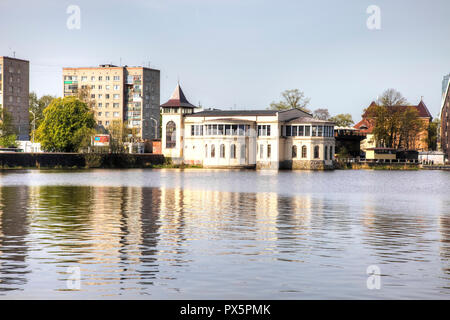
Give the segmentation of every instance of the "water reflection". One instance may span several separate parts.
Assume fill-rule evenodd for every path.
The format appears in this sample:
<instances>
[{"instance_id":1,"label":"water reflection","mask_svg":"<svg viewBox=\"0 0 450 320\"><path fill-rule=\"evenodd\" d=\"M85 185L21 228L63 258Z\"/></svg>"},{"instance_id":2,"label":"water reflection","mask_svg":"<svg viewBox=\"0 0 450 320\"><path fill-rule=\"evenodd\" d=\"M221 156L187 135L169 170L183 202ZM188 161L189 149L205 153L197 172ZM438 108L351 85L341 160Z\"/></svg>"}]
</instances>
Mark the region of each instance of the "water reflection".
<instances>
[{"instance_id":1,"label":"water reflection","mask_svg":"<svg viewBox=\"0 0 450 320\"><path fill-rule=\"evenodd\" d=\"M111 297L202 298L268 298L405 297L406 288L414 288L419 296L450 295L450 215L447 201L391 201L378 194L356 194L352 197L336 194L300 193L294 196L271 192L230 192L186 187L183 175L169 176L179 187L164 186L164 179L159 187L127 186L69 186L41 185L0 187L0 295L23 297L79 297L88 298ZM372 264L381 265L387 292L376 293L365 291L366 267ZM79 291L67 290L67 267L81 267L82 286Z\"/></svg>"}]
</instances>

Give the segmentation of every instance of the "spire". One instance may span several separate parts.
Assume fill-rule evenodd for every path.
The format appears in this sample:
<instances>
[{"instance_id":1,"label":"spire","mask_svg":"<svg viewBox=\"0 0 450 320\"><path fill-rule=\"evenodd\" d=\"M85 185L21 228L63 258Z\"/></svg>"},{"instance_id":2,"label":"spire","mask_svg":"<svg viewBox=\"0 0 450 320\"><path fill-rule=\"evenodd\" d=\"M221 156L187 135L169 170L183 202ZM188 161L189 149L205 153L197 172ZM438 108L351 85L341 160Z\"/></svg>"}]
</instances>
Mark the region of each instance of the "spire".
<instances>
[{"instance_id":1,"label":"spire","mask_svg":"<svg viewBox=\"0 0 450 320\"><path fill-rule=\"evenodd\" d=\"M188 107L195 108L195 106L190 103L186 98L179 84L178 83L170 98L165 104L161 105L163 107Z\"/></svg>"}]
</instances>

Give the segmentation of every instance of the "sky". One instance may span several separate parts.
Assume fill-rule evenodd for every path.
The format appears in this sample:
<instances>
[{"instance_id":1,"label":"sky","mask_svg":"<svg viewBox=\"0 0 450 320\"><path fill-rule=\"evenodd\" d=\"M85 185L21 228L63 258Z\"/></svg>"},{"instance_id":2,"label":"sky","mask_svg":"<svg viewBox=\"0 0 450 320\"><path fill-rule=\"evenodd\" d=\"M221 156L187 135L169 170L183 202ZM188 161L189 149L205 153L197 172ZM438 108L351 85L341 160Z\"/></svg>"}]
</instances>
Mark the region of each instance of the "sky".
<instances>
[{"instance_id":1,"label":"sky","mask_svg":"<svg viewBox=\"0 0 450 320\"><path fill-rule=\"evenodd\" d=\"M331 114L350 113L357 123L364 109L386 89L394 88L400 91L410 103L418 104L422 96L433 116L437 116L440 108L443 75L450 73L450 0L319 0L311 1L215 0L90 0L50 1L0 0L0 56L13 56L30 61L30 90L39 94L62 95L62 67L98 66L105 63L148 66L161 70L161 104L167 100L179 80L185 94L191 103L222 109L266 109L271 102L281 100L281 91L298 88L311 100L309 109L327 108ZM68 28L67 21L72 22L73 12L66 13L71 4L80 8L79 28ZM367 21L373 21L373 12L366 12L373 4L379 8L379 29L368 28Z\"/></svg>"}]
</instances>

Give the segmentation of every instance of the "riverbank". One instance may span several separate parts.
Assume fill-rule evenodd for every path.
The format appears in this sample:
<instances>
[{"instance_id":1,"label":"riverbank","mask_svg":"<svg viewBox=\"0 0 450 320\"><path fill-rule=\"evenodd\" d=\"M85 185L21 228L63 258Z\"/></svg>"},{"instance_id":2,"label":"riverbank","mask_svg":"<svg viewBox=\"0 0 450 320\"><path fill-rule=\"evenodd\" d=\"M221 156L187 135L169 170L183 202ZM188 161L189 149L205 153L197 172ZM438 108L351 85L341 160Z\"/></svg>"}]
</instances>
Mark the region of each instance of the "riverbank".
<instances>
[{"instance_id":1,"label":"riverbank","mask_svg":"<svg viewBox=\"0 0 450 320\"><path fill-rule=\"evenodd\" d=\"M335 162L335 169L340 170L368 170L366 169L373 170L408 170L412 171L421 169L421 165L416 163L382 163L370 162L358 163L360 162L351 163Z\"/></svg>"},{"instance_id":2,"label":"riverbank","mask_svg":"<svg viewBox=\"0 0 450 320\"><path fill-rule=\"evenodd\" d=\"M10 153L0 153L0 169L71 169L94 168L149 168L167 166L169 167L173 165L165 160L164 155L154 154L119 154L97 153L17 153L14 152Z\"/></svg>"}]
</instances>

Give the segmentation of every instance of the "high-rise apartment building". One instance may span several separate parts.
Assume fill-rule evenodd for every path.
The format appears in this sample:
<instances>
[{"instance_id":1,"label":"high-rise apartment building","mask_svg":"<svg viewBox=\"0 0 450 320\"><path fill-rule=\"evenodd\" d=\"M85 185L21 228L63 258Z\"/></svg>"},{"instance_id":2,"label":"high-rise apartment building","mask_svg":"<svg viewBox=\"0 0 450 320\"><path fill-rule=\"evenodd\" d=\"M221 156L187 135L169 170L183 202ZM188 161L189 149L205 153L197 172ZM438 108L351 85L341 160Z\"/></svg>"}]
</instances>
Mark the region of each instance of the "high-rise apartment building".
<instances>
[{"instance_id":1,"label":"high-rise apartment building","mask_svg":"<svg viewBox=\"0 0 450 320\"><path fill-rule=\"evenodd\" d=\"M98 126L108 129L115 122L120 122L128 128L133 130L138 140L144 140L157 138L160 118L160 70L141 67L120 67L112 65L101 65L97 67L63 68L63 96L77 95L83 88L89 96Z\"/></svg>"},{"instance_id":2,"label":"high-rise apartment building","mask_svg":"<svg viewBox=\"0 0 450 320\"><path fill-rule=\"evenodd\" d=\"M450 74L443 76L442 87L442 95L443 97L446 92L448 84L450 81Z\"/></svg>"},{"instance_id":3,"label":"high-rise apartment building","mask_svg":"<svg viewBox=\"0 0 450 320\"><path fill-rule=\"evenodd\" d=\"M18 140L29 140L29 61L8 57L0 57L0 104L4 110L10 114L12 118L12 123L15 128Z\"/></svg>"}]
</instances>

